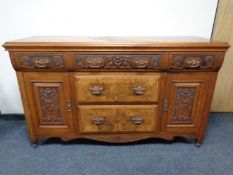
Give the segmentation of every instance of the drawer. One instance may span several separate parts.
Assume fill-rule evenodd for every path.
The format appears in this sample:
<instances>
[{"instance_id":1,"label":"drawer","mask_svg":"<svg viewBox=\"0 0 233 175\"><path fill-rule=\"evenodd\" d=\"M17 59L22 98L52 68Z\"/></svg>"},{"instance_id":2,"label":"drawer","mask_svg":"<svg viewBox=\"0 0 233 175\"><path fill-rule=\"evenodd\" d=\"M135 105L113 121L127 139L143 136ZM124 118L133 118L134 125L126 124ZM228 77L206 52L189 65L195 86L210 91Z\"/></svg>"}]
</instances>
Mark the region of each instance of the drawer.
<instances>
[{"instance_id":1,"label":"drawer","mask_svg":"<svg viewBox=\"0 0 233 175\"><path fill-rule=\"evenodd\" d=\"M107 74L105 75L81 75L75 76L75 80L77 101L80 103L84 103L113 102L157 102L159 98L160 77L161 78L160 74L133 74L111 75Z\"/></svg>"},{"instance_id":2,"label":"drawer","mask_svg":"<svg viewBox=\"0 0 233 175\"><path fill-rule=\"evenodd\" d=\"M16 53L16 61L19 68L25 70L45 70L50 71L52 70L56 71L60 71L65 70L65 66L64 59L65 57L64 53L33 53L20 52Z\"/></svg>"},{"instance_id":3,"label":"drawer","mask_svg":"<svg viewBox=\"0 0 233 175\"><path fill-rule=\"evenodd\" d=\"M163 57L164 57L164 53L144 54L115 54L84 54L78 53L74 56L76 60L76 68L79 70L91 69L114 70L122 69L127 70L133 69L152 70L159 70L160 68L160 62Z\"/></svg>"},{"instance_id":4,"label":"drawer","mask_svg":"<svg viewBox=\"0 0 233 175\"><path fill-rule=\"evenodd\" d=\"M117 92L117 80L112 76L102 75L98 76L92 75L85 75L83 76L75 76L75 85L77 101L80 103L85 102L113 102L116 100L115 95Z\"/></svg>"},{"instance_id":5,"label":"drawer","mask_svg":"<svg viewBox=\"0 0 233 175\"><path fill-rule=\"evenodd\" d=\"M158 75L125 75L125 76L118 79L118 89L117 98L118 102L157 102L159 98L160 77L160 75L156 74Z\"/></svg>"},{"instance_id":6,"label":"drawer","mask_svg":"<svg viewBox=\"0 0 233 175\"><path fill-rule=\"evenodd\" d=\"M208 70L206 71L215 69L216 66L215 66L217 59L217 53L211 53L213 52L208 53L204 53L198 52L198 53L180 52L174 52L176 53L171 53L170 60L170 70L195 70L201 70L201 71L206 70Z\"/></svg>"},{"instance_id":7,"label":"drawer","mask_svg":"<svg viewBox=\"0 0 233 175\"><path fill-rule=\"evenodd\" d=\"M105 133L112 132L152 132L155 130L157 114L157 106L155 105L114 105L110 106L106 105L102 105L98 106L79 106L80 131L82 133L90 133L107 132Z\"/></svg>"}]
</instances>

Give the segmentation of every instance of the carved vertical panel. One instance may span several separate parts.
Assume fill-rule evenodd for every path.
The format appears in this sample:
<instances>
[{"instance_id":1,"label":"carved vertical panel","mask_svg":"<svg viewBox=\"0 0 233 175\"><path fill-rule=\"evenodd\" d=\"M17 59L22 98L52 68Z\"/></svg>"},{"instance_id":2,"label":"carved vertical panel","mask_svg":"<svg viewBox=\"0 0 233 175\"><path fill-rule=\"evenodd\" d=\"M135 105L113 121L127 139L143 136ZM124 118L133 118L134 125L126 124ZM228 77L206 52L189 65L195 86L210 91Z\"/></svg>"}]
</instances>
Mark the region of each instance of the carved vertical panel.
<instances>
[{"instance_id":1,"label":"carved vertical panel","mask_svg":"<svg viewBox=\"0 0 233 175\"><path fill-rule=\"evenodd\" d=\"M40 103L42 116L42 121L46 123L53 124L62 124L63 122L61 117L60 106L59 92L57 87L39 87L38 90Z\"/></svg>"},{"instance_id":2,"label":"carved vertical panel","mask_svg":"<svg viewBox=\"0 0 233 175\"><path fill-rule=\"evenodd\" d=\"M178 87L176 91L176 97L175 101L174 110L172 121L175 123L191 122L192 112L195 95L195 88L193 87Z\"/></svg>"}]
</instances>

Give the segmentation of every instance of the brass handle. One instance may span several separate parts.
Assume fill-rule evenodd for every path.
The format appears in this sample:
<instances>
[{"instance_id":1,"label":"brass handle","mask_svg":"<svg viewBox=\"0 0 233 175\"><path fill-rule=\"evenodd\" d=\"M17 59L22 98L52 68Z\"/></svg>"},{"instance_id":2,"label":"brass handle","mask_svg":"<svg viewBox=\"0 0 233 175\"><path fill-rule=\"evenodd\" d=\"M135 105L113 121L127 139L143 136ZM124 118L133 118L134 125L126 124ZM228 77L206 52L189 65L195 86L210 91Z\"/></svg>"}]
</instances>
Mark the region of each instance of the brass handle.
<instances>
[{"instance_id":1,"label":"brass handle","mask_svg":"<svg viewBox=\"0 0 233 175\"><path fill-rule=\"evenodd\" d=\"M105 122L105 118L104 117L96 116L92 118L92 123L96 125L101 125Z\"/></svg>"},{"instance_id":2,"label":"brass handle","mask_svg":"<svg viewBox=\"0 0 233 175\"><path fill-rule=\"evenodd\" d=\"M97 69L98 68L102 68L104 66L100 65L90 65L90 68L96 68Z\"/></svg>"},{"instance_id":3,"label":"brass handle","mask_svg":"<svg viewBox=\"0 0 233 175\"><path fill-rule=\"evenodd\" d=\"M166 112L168 111L168 103L167 99L164 100L163 111Z\"/></svg>"},{"instance_id":4,"label":"brass handle","mask_svg":"<svg viewBox=\"0 0 233 175\"><path fill-rule=\"evenodd\" d=\"M148 66L146 65L138 65L135 67L140 68L146 68Z\"/></svg>"},{"instance_id":5,"label":"brass handle","mask_svg":"<svg viewBox=\"0 0 233 175\"><path fill-rule=\"evenodd\" d=\"M71 100L68 100L67 103L67 111L70 112L72 111L72 107Z\"/></svg>"},{"instance_id":6,"label":"brass handle","mask_svg":"<svg viewBox=\"0 0 233 175\"><path fill-rule=\"evenodd\" d=\"M199 67L201 63L201 59L196 57L197 58L190 57L192 58L189 58L185 60L185 64L186 66L191 68L195 68Z\"/></svg>"},{"instance_id":7,"label":"brass handle","mask_svg":"<svg viewBox=\"0 0 233 175\"><path fill-rule=\"evenodd\" d=\"M139 86L137 86L133 88L133 91L135 95L143 95L145 91L145 87Z\"/></svg>"},{"instance_id":8,"label":"brass handle","mask_svg":"<svg viewBox=\"0 0 233 175\"><path fill-rule=\"evenodd\" d=\"M98 96L96 95L101 95L103 90L103 87L101 86L93 86L89 88L92 94Z\"/></svg>"},{"instance_id":9,"label":"brass handle","mask_svg":"<svg viewBox=\"0 0 233 175\"><path fill-rule=\"evenodd\" d=\"M139 60L140 61L135 61L136 66L135 64L136 68L146 68L148 66L148 62L147 61Z\"/></svg>"},{"instance_id":10,"label":"brass handle","mask_svg":"<svg viewBox=\"0 0 233 175\"><path fill-rule=\"evenodd\" d=\"M131 123L138 125L143 123L144 121L144 119L143 118L139 116L134 116L136 117L132 117L131 121L133 122Z\"/></svg>"},{"instance_id":11,"label":"brass handle","mask_svg":"<svg viewBox=\"0 0 233 175\"><path fill-rule=\"evenodd\" d=\"M39 68L44 68L48 67L48 66L50 62L48 58L33 58L32 60L34 65Z\"/></svg>"}]
</instances>

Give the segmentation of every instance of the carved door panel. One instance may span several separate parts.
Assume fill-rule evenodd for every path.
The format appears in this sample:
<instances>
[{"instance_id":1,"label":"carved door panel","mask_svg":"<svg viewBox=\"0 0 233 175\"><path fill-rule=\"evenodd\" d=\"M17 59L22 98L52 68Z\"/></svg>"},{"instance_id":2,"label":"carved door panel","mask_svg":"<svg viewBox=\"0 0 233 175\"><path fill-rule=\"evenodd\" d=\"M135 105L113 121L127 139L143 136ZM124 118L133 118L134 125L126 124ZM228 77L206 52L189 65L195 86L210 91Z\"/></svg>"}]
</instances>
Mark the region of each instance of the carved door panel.
<instances>
[{"instance_id":1,"label":"carved door panel","mask_svg":"<svg viewBox=\"0 0 233 175\"><path fill-rule=\"evenodd\" d=\"M25 73L24 76L26 81L26 85L32 117L32 118L36 132L40 135L60 136L64 134L72 133L73 131L72 108L70 95L68 75L63 73L64 74L56 73Z\"/></svg>"},{"instance_id":2,"label":"carved door panel","mask_svg":"<svg viewBox=\"0 0 233 175\"><path fill-rule=\"evenodd\" d=\"M209 75L199 74L193 74L192 76L189 74L168 74L166 85L166 92L163 107L164 116L163 117L163 131L184 134L189 134L196 133L199 128L199 125L202 119L202 112L204 108L204 103L206 98L208 87Z\"/></svg>"}]
</instances>

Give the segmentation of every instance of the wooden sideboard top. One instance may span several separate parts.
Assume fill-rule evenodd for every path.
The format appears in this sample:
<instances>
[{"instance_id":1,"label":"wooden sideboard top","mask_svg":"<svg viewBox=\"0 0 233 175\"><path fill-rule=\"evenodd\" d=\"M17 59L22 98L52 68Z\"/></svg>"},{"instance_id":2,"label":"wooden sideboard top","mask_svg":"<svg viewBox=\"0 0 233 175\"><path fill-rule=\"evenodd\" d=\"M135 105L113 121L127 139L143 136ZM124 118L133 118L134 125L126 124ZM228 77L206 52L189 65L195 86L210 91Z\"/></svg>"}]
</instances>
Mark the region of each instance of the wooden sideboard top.
<instances>
[{"instance_id":1,"label":"wooden sideboard top","mask_svg":"<svg viewBox=\"0 0 233 175\"><path fill-rule=\"evenodd\" d=\"M158 48L191 48L216 48L221 50L225 50L229 47L228 43L219 41L211 41L205 38L197 37L177 37L173 36L169 37L157 37L153 36L139 37L93 37L63 36L35 36L22 39L7 42L3 45L7 50L24 49L28 48L30 49L34 48L38 49L40 48L47 49L51 48L56 49L56 48L63 49L70 48L68 49L75 48Z\"/></svg>"}]
</instances>

